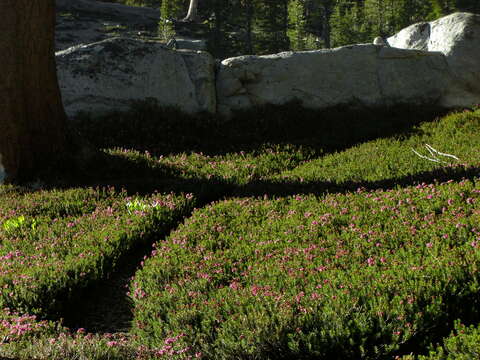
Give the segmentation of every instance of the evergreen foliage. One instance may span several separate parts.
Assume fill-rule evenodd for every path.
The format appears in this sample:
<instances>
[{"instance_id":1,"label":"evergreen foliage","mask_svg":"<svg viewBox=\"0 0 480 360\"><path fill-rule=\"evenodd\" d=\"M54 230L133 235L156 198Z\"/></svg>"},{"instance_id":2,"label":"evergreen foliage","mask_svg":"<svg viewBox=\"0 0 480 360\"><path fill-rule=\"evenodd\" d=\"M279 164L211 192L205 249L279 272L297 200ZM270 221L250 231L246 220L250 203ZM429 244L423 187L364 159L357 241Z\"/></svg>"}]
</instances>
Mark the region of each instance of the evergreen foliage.
<instances>
[{"instance_id":1,"label":"evergreen foliage","mask_svg":"<svg viewBox=\"0 0 480 360\"><path fill-rule=\"evenodd\" d=\"M211 52L218 58L223 58L246 54L264 54L290 50L296 51L335 47L349 44L370 42L377 36L387 37L416 22L430 21L457 11L466 11L480 13L480 3L476 0L200 0L199 5L199 21L208 24L210 31ZM115 0L129 5L157 7L161 10L160 36L164 38L173 36L171 25L165 19L181 19L186 15L189 0Z\"/></svg>"}]
</instances>

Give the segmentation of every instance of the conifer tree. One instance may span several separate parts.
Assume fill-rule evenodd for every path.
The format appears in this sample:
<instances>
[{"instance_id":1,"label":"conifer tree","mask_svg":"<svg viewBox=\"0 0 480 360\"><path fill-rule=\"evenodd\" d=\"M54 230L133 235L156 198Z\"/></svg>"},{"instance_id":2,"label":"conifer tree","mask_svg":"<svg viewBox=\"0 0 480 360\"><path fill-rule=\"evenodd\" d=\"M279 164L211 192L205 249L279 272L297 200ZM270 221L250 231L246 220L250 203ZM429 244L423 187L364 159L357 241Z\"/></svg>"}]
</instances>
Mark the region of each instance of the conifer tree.
<instances>
[{"instance_id":1,"label":"conifer tree","mask_svg":"<svg viewBox=\"0 0 480 360\"><path fill-rule=\"evenodd\" d=\"M288 0L256 0L256 8L255 27L258 35L255 49L257 53L274 53L290 49L289 48L289 40L287 35L288 21Z\"/></svg>"},{"instance_id":2,"label":"conifer tree","mask_svg":"<svg viewBox=\"0 0 480 360\"><path fill-rule=\"evenodd\" d=\"M175 31L173 25L173 20L179 18L184 10L184 6L183 1L173 0L163 0L161 4L160 11L160 19L158 29L159 35L162 39L167 40L174 36Z\"/></svg>"},{"instance_id":3,"label":"conifer tree","mask_svg":"<svg viewBox=\"0 0 480 360\"><path fill-rule=\"evenodd\" d=\"M289 2L288 8L289 26L287 31L290 43L290 49L296 51L305 50L307 46L306 42L307 42L305 4L304 0L293 0Z\"/></svg>"},{"instance_id":4,"label":"conifer tree","mask_svg":"<svg viewBox=\"0 0 480 360\"><path fill-rule=\"evenodd\" d=\"M65 130L66 118L61 99L56 73L54 49L55 0L34 1L30 0L1 0L0 5L0 13L4 17L0 23L0 62L2 69L0 77L0 152L2 173L6 175L6 181L33 178L38 171L44 170L54 162L66 149Z\"/></svg>"},{"instance_id":5,"label":"conifer tree","mask_svg":"<svg viewBox=\"0 0 480 360\"><path fill-rule=\"evenodd\" d=\"M476 0L456 0L455 2L455 6L457 10L464 11L478 13L480 14L480 1Z\"/></svg>"},{"instance_id":6,"label":"conifer tree","mask_svg":"<svg viewBox=\"0 0 480 360\"><path fill-rule=\"evenodd\" d=\"M363 5L357 2L346 0L339 0L336 5L330 20L331 34L331 39L332 47L336 47L344 45L364 42L371 37L371 31L368 27L368 23L365 22L364 8Z\"/></svg>"},{"instance_id":7,"label":"conifer tree","mask_svg":"<svg viewBox=\"0 0 480 360\"><path fill-rule=\"evenodd\" d=\"M184 21L190 21L192 22L197 21L198 15L198 0L190 0L187 14L185 18L184 17Z\"/></svg>"}]
</instances>

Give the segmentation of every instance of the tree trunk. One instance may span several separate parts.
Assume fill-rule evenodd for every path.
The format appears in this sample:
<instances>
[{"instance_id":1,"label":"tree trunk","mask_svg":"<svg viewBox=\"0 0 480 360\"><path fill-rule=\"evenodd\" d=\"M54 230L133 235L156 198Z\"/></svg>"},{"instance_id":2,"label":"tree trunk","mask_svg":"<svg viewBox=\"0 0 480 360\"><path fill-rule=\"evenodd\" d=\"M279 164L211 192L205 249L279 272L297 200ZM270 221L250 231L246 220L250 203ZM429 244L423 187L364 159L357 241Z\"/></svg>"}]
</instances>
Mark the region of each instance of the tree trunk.
<instances>
[{"instance_id":1,"label":"tree trunk","mask_svg":"<svg viewBox=\"0 0 480 360\"><path fill-rule=\"evenodd\" d=\"M183 20L186 21L194 22L197 20L198 14L197 10L198 8L198 0L190 0L189 9L187 15Z\"/></svg>"},{"instance_id":2,"label":"tree trunk","mask_svg":"<svg viewBox=\"0 0 480 360\"><path fill-rule=\"evenodd\" d=\"M334 11L334 6L335 6L334 2L331 1L323 4L323 20L321 32L324 43L325 48L330 49L331 47L331 31L330 20Z\"/></svg>"},{"instance_id":3,"label":"tree trunk","mask_svg":"<svg viewBox=\"0 0 480 360\"><path fill-rule=\"evenodd\" d=\"M249 55L253 55L253 42L252 38L253 26L253 5L251 1L248 1L245 6L246 6L246 46L247 54Z\"/></svg>"},{"instance_id":4,"label":"tree trunk","mask_svg":"<svg viewBox=\"0 0 480 360\"><path fill-rule=\"evenodd\" d=\"M54 159L66 149L65 133L66 119L57 80L54 51L55 0L0 0L0 13L2 17L0 24L0 63L2 67L0 75L0 183L2 179L1 170L3 166L7 181L32 179L37 171L45 169L52 164Z\"/></svg>"}]
</instances>

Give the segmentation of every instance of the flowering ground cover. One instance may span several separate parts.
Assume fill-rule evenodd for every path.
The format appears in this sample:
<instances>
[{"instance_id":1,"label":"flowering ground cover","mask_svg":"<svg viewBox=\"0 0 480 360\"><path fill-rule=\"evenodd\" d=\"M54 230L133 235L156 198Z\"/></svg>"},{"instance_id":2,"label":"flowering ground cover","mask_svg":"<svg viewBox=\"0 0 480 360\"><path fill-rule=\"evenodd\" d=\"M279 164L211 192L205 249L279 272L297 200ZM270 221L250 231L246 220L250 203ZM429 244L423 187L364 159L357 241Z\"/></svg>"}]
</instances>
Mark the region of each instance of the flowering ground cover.
<instances>
[{"instance_id":1,"label":"flowering ground cover","mask_svg":"<svg viewBox=\"0 0 480 360\"><path fill-rule=\"evenodd\" d=\"M363 143L351 148L315 159L293 169L286 171L274 177L279 181L284 182L300 181L307 184L323 181L339 184L350 182L372 182L384 180L399 179L443 168L449 165L464 164L478 166L480 162L480 153L477 148L480 141L480 110L452 114L433 122L425 123L417 127L408 135L381 138L373 141ZM433 158L424 144L429 144L435 149L441 152L455 155L459 160L446 156L437 155L438 162L430 161L415 155L414 150L421 155Z\"/></svg>"},{"instance_id":2,"label":"flowering ground cover","mask_svg":"<svg viewBox=\"0 0 480 360\"><path fill-rule=\"evenodd\" d=\"M131 296L135 304L134 332L150 345L157 346L170 339L173 346L216 359L247 358L369 358L391 355L415 341L429 342L453 318L478 318L480 247L480 182L466 180L459 183L426 184L394 190L331 195L323 197L299 196L275 200L240 199L221 202L197 211L165 241L159 242L150 258L132 282Z\"/></svg>"},{"instance_id":3,"label":"flowering ground cover","mask_svg":"<svg viewBox=\"0 0 480 360\"><path fill-rule=\"evenodd\" d=\"M45 316L66 310L62 306L73 294L79 294L81 289L102 278L112 271L120 260L136 247L152 241L152 236L167 231L192 209L193 201L190 196L160 195L153 195L147 198L130 198L124 193L118 193L113 190L76 189L64 191L48 191L26 192L5 189L0 196L0 308L9 308L17 311Z\"/></svg>"},{"instance_id":4,"label":"flowering ground cover","mask_svg":"<svg viewBox=\"0 0 480 360\"><path fill-rule=\"evenodd\" d=\"M258 179L266 179L283 171L292 169L301 164L310 158L308 151L301 148L290 146L266 146L259 150L249 152L229 153L221 155L208 155L197 152L155 156L147 152L140 152L135 150L121 149L115 149L107 150L108 154L128 160L132 163L143 164L143 166L166 176L186 180L207 181L220 181L226 184L230 184L239 186Z\"/></svg>"},{"instance_id":5,"label":"flowering ground cover","mask_svg":"<svg viewBox=\"0 0 480 360\"><path fill-rule=\"evenodd\" d=\"M158 187L166 183L166 190L184 189L210 201L226 196L257 196L266 193L285 195L305 192L312 193L320 193L328 191L350 191L360 187L377 188L425 181L429 182L437 178L450 179L479 173L480 157L477 146L480 141L480 110L454 113L439 119L413 127L409 133L376 139L336 152L319 156L318 149L304 145L266 145L257 150L247 152L241 151L218 155L210 155L199 152L183 152L179 154L157 155L146 152L118 148L105 150L110 155L127 162L132 168L132 172L140 172L147 177L154 173ZM457 157L433 154L425 147L427 143L440 152ZM414 151L421 155L439 161L431 161L417 155Z\"/></svg>"},{"instance_id":6,"label":"flowering ground cover","mask_svg":"<svg viewBox=\"0 0 480 360\"><path fill-rule=\"evenodd\" d=\"M428 355L418 355L420 356L408 355L401 358L405 360L468 360L480 358L480 328L472 325L470 326L466 326L458 321L454 325L454 330L448 337L444 339L441 345L436 347L431 346L431 348Z\"/></svg>"},{"instance_id":7,"label":"flowering ground cover","mask_svg":"<svg viewBox=\"0 0 480 360\"><path fill-rule=\"evenodd\" d=\"M478 354L480 235L480 110L460 112L413 127L420 121L399 113L389 120L348 114L333 121L301 109L264 109L265 119L242 118L218 124L207 118L158 120L157 107L136 109L119 125L117 117L82 130L105 155L80 171L89 175L67 190L31 190L15 187L0 187L0 355L20 360L189 359L359 359L469 359ZM143 252L132 268L140 267L128 287L109 292L114 297L97 308L108 313L117 296L129 296L127 320L133 316L132 329L118 328L112 333L89 333L76 322L70 330L56 320L69 312L70 299L89 295L93 284L105 284L131 259L138 245ZM89 184L125 186L126 191L118 192L108 188L88 188ZM308 118L300 127L290 121L293 115ZM428 152L425 144L459 159ZM74 173L60 182L63 188L79 174ZM441 161L435 162L418 156L413 151ZM116 132L101 127L115 126Z\"/></svg>"}]
</instances>

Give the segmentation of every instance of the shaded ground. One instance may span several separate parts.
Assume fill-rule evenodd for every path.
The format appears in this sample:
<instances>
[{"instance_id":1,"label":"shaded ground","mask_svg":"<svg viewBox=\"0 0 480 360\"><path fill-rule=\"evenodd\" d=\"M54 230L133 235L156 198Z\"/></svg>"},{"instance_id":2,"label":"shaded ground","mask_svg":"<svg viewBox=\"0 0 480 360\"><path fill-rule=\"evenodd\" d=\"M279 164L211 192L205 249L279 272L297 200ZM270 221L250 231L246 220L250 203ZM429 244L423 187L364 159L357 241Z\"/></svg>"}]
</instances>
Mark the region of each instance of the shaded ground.
<instances>
[{"instance_id":1,"label":"shaded ground","mask_svg":"<svg viewBox=\"0 0 480 360\"><path fill-rule=\"evenodd\" d=\"M111 275L111 277L86 290L82 296L73 301L70 305L71 312L64 317L64 324L72 329L85 328L88 332L95 333L121 333L128 332L131 326L130 324L133 318L132 309L132 305L127 296L128 287L131 278L135 273L145 254L149 254L150 248L145 247L139 249L119 266L119 271Z\"/></svg>"}]
</instances>

